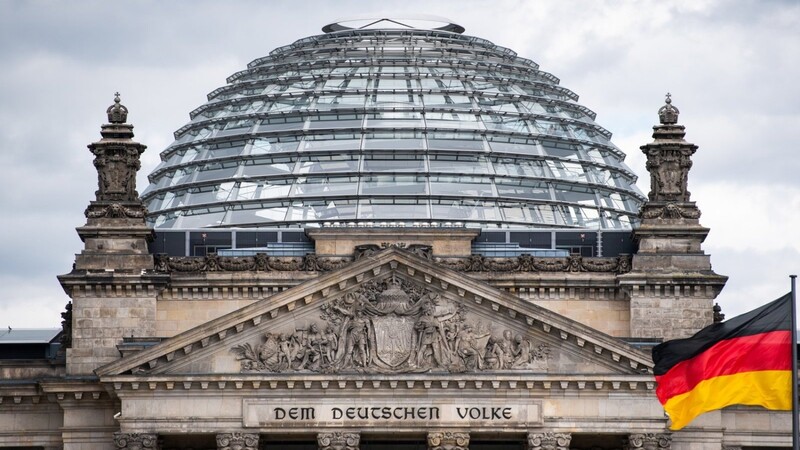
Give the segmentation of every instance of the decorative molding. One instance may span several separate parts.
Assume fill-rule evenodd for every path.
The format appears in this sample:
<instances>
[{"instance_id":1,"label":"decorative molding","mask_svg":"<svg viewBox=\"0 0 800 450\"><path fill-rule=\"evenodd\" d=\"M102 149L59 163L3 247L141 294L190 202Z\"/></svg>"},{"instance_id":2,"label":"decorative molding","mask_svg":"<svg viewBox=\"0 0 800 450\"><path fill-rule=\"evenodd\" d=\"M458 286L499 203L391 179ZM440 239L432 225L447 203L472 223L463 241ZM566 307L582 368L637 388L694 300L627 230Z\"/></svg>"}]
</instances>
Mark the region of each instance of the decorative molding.
<instances>
[{"instance_id":1,"label":"decorative molding","mask_svg":"<svg viewBox=\"0 0 800 450\"><path fill-rule=\"evenodd\" d=\"M451 269L464 272L568 272L572 273L587 272L599 272L626 273L631 270L631 255L623 254L619 256L606 258L596 257L583 257L579 255L573 255L561 258L552 258L534 257L530 255L521 255L514 258L489 258L478 254L474 254L466 258L436 258L436 262Z\"/></svg>"},{"instance_id":2,"label":"decorative molding","mask_svg":"<svg viewBox=\"0 0 800 450\"><path fill-rule=\"evenodd\" d=\"M326 432L317 434L317 439L319 450L359 450L360 440L360 433L354 432Z\"/></svg>"},{"instance_id":3,"label":"decorative molding","mask_svg":"<svg viewBox=\"0 0 800 450\"><path fill-rule=\"evenodd\" d=\"M249 343L234 346L231 350L241 362L241 372L308 372L335 373L353 371L363 373L418 373L431 371L460 373L487 370L525 370L546 371L551 348L547 343L535 344L528 338L506 329L494 336L490 325L467 319L464 303L448 300L425 288L394 278L388 280L367 282L356 291L321 306L320 323L313 323L292 333L267 333L260 344L254 346Z\"/></svg>"},{"instance_id":4,"label":"decorative molding","mask_svg":"<svg viewBox=\"0 0 800 450\"><path fill-rule=\"evenodd\" d=\"M354 250L353 260L358 260L364 257L370 256L382 250L390 248L396 248L403 249L415 255L428 260L433 260L432 246L420 244L409 244L402 242L391 243L389 242L383 242L380 246L373 244L357 245Z\"/></svg>"},{"instance_id":5,"label":"decorative molding","mask_svg":"<svg viewBox=\"0 0 800 450\"><path fill-rule=\"evenodd\" d=\"M468 450L470 438L469 433L464 432L438 431L436 432L429 432L427 436L428 450Z\"/></svg>"},{"instance_id":6,"label":"decorative molding","mask_svg":"<svg viewBox=\"0 0 800 450\"><path fill-rule=\"evenodd\" d=\"M643 433L638 434L631 434L624 440L623 449L626 450L667 450L671 448L671 444L672 438L671 434Z\"/></svg>"},{"instance_id":7,"label":"decorative molding","mask_svg":"<svg viewBox=\"0 0 800 450\"><path fill-rule=\"evenodd\" d=\"M126 206L120 203L116 203L104 204L96 202L92 202L87 208L84 213L85 217L90 218L145 218L147 211L143 204L133 204L129 206Z\"/></svg>"},{"instance_id":8,"label":"decorative molding","mask_svg":"<svg viewBox=\"0 0 800 450\"><path fill-rule=\"evenodd\" d=\"M131 433L115 432L113 437L116 448L123 450L158 450L158 435L153 433Z\"/></svg>"},{"instance_id":9,"label":"decorative molding","mask_svg":"<svg viewBox=\"0 0 800 450\"><path fill-rule=\"evenodd\" d=\"M216 435L217 449L220 450L259 450L259 435L254 433L231 432L233 433L220 433Z\"/></svg>"},{"instance_id":10,"label":"decorative molding","mask_svg":"<svg viewBox=\"0 0 800 450\"><path fill-rule=\"evenodd\" d=\"M700 210L695 206L679 206L678 204L670 202L664 205L652 204L645 204L640 213L640 217L644 219L699 219L701 215Z\"/></svg>"},{"instance_id":11,"label":"decorative molding","mask_svg":"<svg viewBox=\"0 0 800 450\"><path fill-rule=\"evenodd\" d=\"M180 272L227 272L254 271L266 272L271 271L331 271L341 268L351 262L350 258L326 257L319 257L311 252L304 257L275 257L262 253L258 253L253 256L235 257L219 256L213 252L203 257L176 257L161 253L155 255L155 271L165 273Z\"/></svg>"},{"instance_id":12,"label":"decorative molding","mask_svg":"<svg viewBox=\"0 0 800 450\"><path fill-rule=\"evenodd\" d=\"M354 390L361 391L414 390L434 391L445 390L457 391L475 389L490 390L518 390L529 393L534 390L548 393L555 391L634 392L650 396L656 387L651 375L566 375L549 375L505 372L501 373L483 373L469 374L468 378L442 379L437 373L421 374L389 374L371 382L344 380L338 375L302 373L286 374L281 377L264 380L237 375L195 376L189 381L158 375L148 375L146 383L137 375L126 375L110 377L102 380L112 386L115 391L188 391L192 390L213 391L265 391L279 389L289 389L313 391ZM87 399L90 393L86 393L82 398Z\"/></svg>"},{"instance_id":13,"label":"decorative molding","mask_svg":"<svg viewBox=\"0 0 800 450\"><path fill-rule=\"evenodd\" d=\"M161 253L155 255L155 272L168 273L262 271L295 271L322 272L336 270L352 262L384 250L374 245L356 246L353 259L346 257L324 257L311 253L301 257L274 257L260 252L253 256L235 257L219 256L213 253L203 257L176 257ZM626 273L631 270L631 255L624 254L616 257L584 257L577 255L560 258L545 258L523 255L513 258L491 258L476 254L463 258L433 258L428 246L407 246L405 250L453 270L464 272L563 272L574 273L587 272Z\"/></svg>"},{"instance_id":14,"label":"decorative molding","mask_svg":"<svg viewBox=\"0 0 800 450\"><path fill-rule=\"evenodd\" d=\"M562 433L547 432L543 433L529 433L527 436L527 450L569 450L571 439L571 433Z\"/></svg>"}]
</instances>

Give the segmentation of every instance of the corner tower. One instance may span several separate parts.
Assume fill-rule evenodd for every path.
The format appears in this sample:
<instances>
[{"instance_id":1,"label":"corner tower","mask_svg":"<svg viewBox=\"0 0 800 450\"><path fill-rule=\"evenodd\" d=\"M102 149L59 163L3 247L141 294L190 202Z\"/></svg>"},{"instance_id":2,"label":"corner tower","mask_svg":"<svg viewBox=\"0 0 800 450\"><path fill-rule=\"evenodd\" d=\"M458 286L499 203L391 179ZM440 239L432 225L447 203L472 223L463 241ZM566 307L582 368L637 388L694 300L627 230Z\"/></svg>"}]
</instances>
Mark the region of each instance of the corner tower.
<instances>
[{"instance_id":1,"label":"corner tower","mask_svg":"<svg viewBox=\"0 0 800 450\"><path fill-rule=\"evenodd\" d=\"M713 301L725 285L727 277L716 274L711 267L710 256L703 252L701 245L710 231L699 223L701 213L695 202L691 201L688 185L688 175L697 146L685 140L685 127L678 124L679 109L672 105L671 96L667 94L665 104L658 111L660 123L654 127L653 142L640 147L647 157L646 167L650 175L650 190L647 201L640 210L640 225L633 231L640 248L632 259L632 272L620 277L621 284L630 287L631 336L671 339L688 336L713 322Z\"/></svg>"},{"instance_id":2,"label":"corner tower","mask_svg":"<svg viewBox=\"0 0 800 450\"><path fill-rule=\"evenodd\" d=\"M72 301L72 337L71 348L67 350L67 373L72 374L90 374L96 367L120 357L116 346L123 336L152 337L155 330L156 292L155 287L158 283L150 272L153 268L153 257L146 246L154 231L145 224L146 210L136 191L136 175L140 167L140 155L147 147L133 140L133 125L126 123L128 111L116 93L113 105L107 109L108 123L101 126L101 139L87 146L93 154L98 180L98 190L85 211L86 225L76 228L85 248L76 256L72 272L58 278Z\"/></svg>"}]
</instances>

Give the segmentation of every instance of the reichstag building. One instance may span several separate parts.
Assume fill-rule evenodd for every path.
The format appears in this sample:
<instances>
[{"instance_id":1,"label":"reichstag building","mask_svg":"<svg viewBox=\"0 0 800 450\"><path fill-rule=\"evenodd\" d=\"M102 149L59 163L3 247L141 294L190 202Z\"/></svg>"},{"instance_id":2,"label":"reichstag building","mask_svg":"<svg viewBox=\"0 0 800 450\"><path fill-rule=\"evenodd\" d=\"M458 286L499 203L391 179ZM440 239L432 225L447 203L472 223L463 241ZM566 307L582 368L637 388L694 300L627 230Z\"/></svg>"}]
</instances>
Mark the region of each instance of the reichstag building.
<instances>
[{"instance_id":1,"label":"reichstag building","mask_svg":"<svg viewBox=\"0 0 800 450\"><path fill-rule=\"evenodd\" d=\"M656 397L650 348L663 340L687 336L723 317L713 303L728 278L715 273L701 245L708 233L688 189L695 145L687 141L673 99L653 99L653 141L641 143L650 177L642 194L622 152L577 95L534 62L482 38L467 36L463 27L448 21L379 18L336 22L323 27L322 33L273 50L232 75L188 116L140 194L134 185L145 145L136 142L123 99L116 95L98 141L89 144L99 186L77 231L85 246L59 280L70 300L60 335L0 342L0 448L158 450L162 449L421 450L709 450L790 447L792 414L734 406L707 414L675 433Z\"/></svg>"}]
</instances>

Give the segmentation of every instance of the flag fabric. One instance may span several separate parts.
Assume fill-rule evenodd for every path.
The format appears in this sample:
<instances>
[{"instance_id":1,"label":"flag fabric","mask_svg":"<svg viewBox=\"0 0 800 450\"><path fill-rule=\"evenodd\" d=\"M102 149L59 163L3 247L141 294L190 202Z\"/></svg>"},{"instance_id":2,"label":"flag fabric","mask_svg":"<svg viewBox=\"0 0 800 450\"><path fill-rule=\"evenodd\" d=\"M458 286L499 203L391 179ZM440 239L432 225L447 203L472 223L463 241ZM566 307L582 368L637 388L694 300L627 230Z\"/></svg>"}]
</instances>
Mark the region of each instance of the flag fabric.
<instances>
[{"instance_id":1,"label":"flag fabric","mask_svg":"<svg viewBox=\"0 0 800 450\"><path fill-rule=\"evenodd\" d=\"M654 373L657 383L656 393L672 423L671 430L680 430L700 414L735 404L750 405L759 405L771 410L792 410L792 346L791 293L770 303L727 321L710 325L689 338L667 341L653 348Z\"/></svg>"}]
</instances>

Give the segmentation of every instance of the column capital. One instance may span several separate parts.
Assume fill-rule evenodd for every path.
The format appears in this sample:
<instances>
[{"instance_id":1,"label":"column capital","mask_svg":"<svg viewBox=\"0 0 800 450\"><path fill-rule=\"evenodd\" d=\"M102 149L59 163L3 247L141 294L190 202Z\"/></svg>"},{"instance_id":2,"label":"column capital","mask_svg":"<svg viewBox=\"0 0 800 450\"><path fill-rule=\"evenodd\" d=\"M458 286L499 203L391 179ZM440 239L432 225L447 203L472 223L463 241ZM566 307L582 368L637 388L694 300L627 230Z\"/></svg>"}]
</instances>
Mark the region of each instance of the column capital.
<instances>
[{"instance_id":1,"label":"column capital","mask_svg":"<svg viewBox=\"0 0 800 450\"><path fill-rule=\"evenodd\" d=\"M359 450L360 442L360 433L356 432L324 432L317 434L317 439L319 450Z\"/></svg>"},{"instance_id":2,"label":"column capital","mask_svg":"<svg viewBox=\"0 0 800 450\"><path fill-rule=\"evenodd\" d=\"M259 446L259 435L254 433L231 432L229 433L219 433L216 435L217 447L218 450L258 450Z\"/></svg>"},{"instance_id":3,"label":"column capital","mask_svg":"<svg viewBox=\"0 0 800 450\"><path fill-rule=\"evenodd\" d=\"M154 433L133 433L115 432L113 437L116 448L123 450L158 450L158 435Z\"/></svg>"},{"instance_id":4,"label":"column capital","mask_svg":"<svg viewBox=\"0 0 800 450\"><path fill-rule=\"evenodd\" d=\"M671 434L649 433L639 433L635 434L630 434L624 442L624 450L669 450L671 447L671 442L672 438Z\"/></svg>"},{"instance_id":5,"label":"column capital","mask_svg":"<svg viewBox=\"0 0 800 450\"><path fill-rule=\"evenodd\" d=\"M569 450L571 439L571 433L543 432L545 433L528 433L527 438L527 450Z\"/></svg>"},{"instance_id":6,"label":"column capital","mask_svg":"<svg viewBox=\"0 0 800 450\"><path fill-rule=\"evenodd\" d=\"M469 433L465 432L437 431L429 432L427 436L428 448L430 450L468 450L470 437Z\"/></svg>"}]
</instances>

